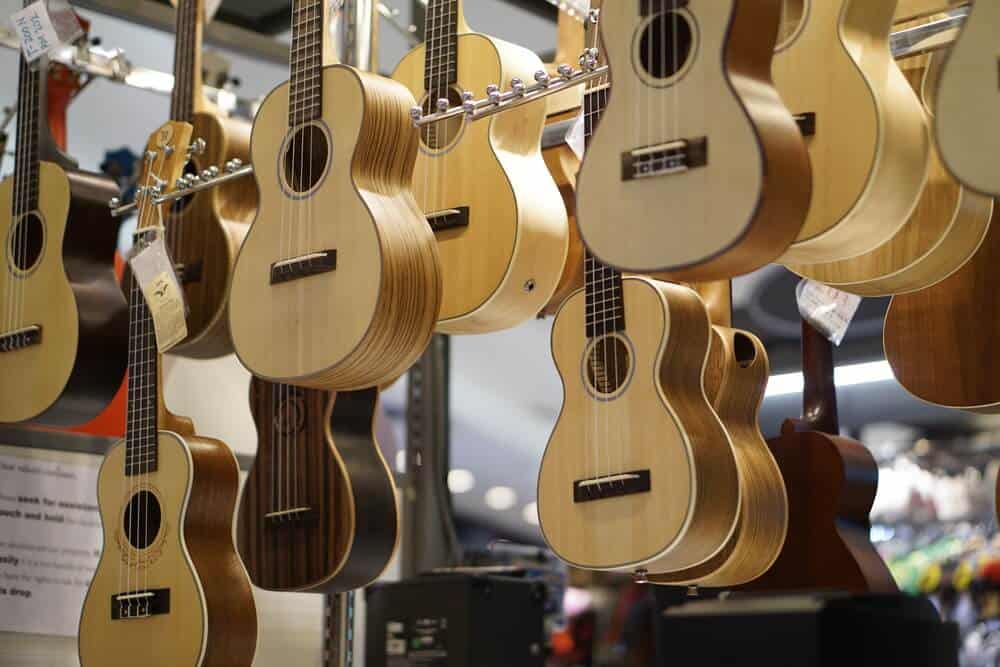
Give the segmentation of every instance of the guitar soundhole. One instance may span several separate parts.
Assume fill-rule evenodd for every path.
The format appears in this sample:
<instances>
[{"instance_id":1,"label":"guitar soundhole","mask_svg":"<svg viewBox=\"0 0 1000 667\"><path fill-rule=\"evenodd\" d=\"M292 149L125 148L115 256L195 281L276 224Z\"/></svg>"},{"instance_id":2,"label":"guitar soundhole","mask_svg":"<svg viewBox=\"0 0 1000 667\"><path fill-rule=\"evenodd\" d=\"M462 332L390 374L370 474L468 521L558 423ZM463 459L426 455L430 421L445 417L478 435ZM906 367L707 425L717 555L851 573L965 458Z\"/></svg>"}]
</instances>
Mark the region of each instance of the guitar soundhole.
<instances>
[{"instance_id":1,"label":"guitar soundhole","mask_svg":"<svg viewBox=\"0 0 1000 667\"><path fill-rule=\"evenodd\" d=\"M642 33L638 46L638 56L641 66L650 77L657 80L671 79L684 69L691 57L694 43L694 32L693 27L686 13L679 11L668 11L657 14L650 19Z\"/></svg>"},{"instance_id":2,"label":"guitar soundhole","mask_svg":"<svg viewBox=\"0 0 1000 667\"><path fill-rule=\"evenodd\" d=\"M433 123L421 129L421 137L423 146L430 151L440 151L451 145L461 132L464 125L464 118L460 116L438 123ZM437 111L436 105L438 97L429 94L423 103L423 110L426 115ZM453 107L463 104L460 94L456 89L448 89L448 95L449 105Z\"/></svg>"},{"instance_id":3,"label":"guitar soundhole","mask_svg":"<svg viewBox=\"0 0 1000 667\"><path fill-rule=\"evenodd\" d=\"M9 256L16 270L22 272L27 272L34 268L40 259L44 243L44 226L40 217L34 213L28 213L19 220L10 233L8 250Z\"/></svg>"},{"instance_id":4,"label":"guitar soundhole","mask_svg":"<svg viewBox=\"0 0 1000 667\"><path fill-rule=\"evenodd\" d=\"M748 368L754 364L757 357L756 348L751 339L744 334L738 333L734 335L734 354L737 364L742 368Z\"/></svg>"},{"instance_id":5,"label":"guitar soundhole","mask_svg":"<svg viewBox=\"0 0 1000 667\"><path fill-rule=\"evenodd\" d=\"M599 339L591 346L586 365L587 378L590 385L597 394L604 395L613 395L625 384L629 374L630 358L629 348L621 338L609 335Z\"/></svg>"},{"instance_id":6,"label":"guitar soundhole","mask_svg":"<svg viewBox=\"0 0 1000 667\"><path fill-rule=\"evenodd\" d=\"M309 192L318 184L325 174L328 162L330 146L325 131L318 124L309 124L296 129L285 145L284 174L287 186L293 193L298 194Z\"/></svg>"},{"instance_id":7,"label":"guitar soundhole","mask_svg":"<svg viewBox=\"0 0 1000 667\"><path fill-rule=\"evenodd\" d=\"M785 48L797 38L805 22L806 14L806 0L783 0L779 28L779 32L776 51L779 51Z\"/></svg>"},{"instance_id":8,"label":"guitar soundhole","mask_svg":"<svg viewBox=\"0 0 1000 667\"><path fill-rule=\"evenodd\" d=\"M274 430L278 435L287 436L295 435L303 430L305 423L305 410L304 399L300 390L287 387L279 386L276 390L279 394L273 421Z\"/></svg>"},{"instance_id":9,"label":"guitar soundhole","mask_svg":"<svg viewBox=\"0 0 1000 667\"><path fill-rule=\"evenodd\" d=\"M125 534L133 548L140 550L147 548L153 543L160 530L161 518L161 509L157 497L151 491L141 490L133 495L125 509L123 521Z\"/></svg>"}]
</instances>

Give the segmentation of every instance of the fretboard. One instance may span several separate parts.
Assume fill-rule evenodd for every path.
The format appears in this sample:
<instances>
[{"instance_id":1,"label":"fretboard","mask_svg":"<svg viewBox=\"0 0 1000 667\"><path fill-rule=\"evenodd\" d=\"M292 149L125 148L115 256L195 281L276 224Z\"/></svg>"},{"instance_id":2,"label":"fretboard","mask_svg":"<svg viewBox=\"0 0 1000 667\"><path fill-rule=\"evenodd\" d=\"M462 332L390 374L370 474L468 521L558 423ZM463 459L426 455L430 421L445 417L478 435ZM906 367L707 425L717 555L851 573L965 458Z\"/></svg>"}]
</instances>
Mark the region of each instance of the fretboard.
<instances>
[{"instance_id":1,"label":"fretboard","mask_svg":"<svg viewBox=\"0 0 1000 667\"><path fill-rule=\"evenodd\" d=\"M457 38L459 7L459 0L429 0L425 20L425 58L424 85L432 101L448 96L448 89L457 82Z\"/></svg>"},{"instance_id":2,"label":"fretboard","mask_svg":"<svg viewBox=\"0 0 1000 667\"><path fill-rule=\"evenodd\" d=\"M199 16L201 0L179 0L177 10L174 69L175 83L171 99L171 120L191 122L195 108L195 96L201 94L200 86L199 57L202 48L201 27Z\"/></svg>"},{"instance_id":3,"label":"fretboard","mask_svg":"<svg viewBox=\"0 0 1000 667\"><path fill-rule=\"evenodd\" d=\"M152 316L136 280L132 276L130 280L129 293L130 322L129 327L128 378L125 440L126 444L125 475L137 475L152 472L157 469L158 457L157 435L158 431L158 353Z\"/></svg>"},{"instance_id":4,"label":"fretboard","mask_svg":"<svg viewBox=\"0 0 1000 667\"><path fill-rule=\"evenodd\" d=\"M34 210L38 207L39 174L39 131L40 115L45 111L41 109L41 66L32 69L22 55L20 62L16 156L14 178L14 195L12 205L13 217Z\"/></svg>"},{"instance_id":5,"label":"fretboard","mask_svg":"<svg viewBox=\"0 0 1000 667\"><path fill-rule=\"evenodd\" d=\"M589 338L626 329L621 272L602 263L587 250L585 256L586 334ZM609 87L606 81L592 84L585 94L583 102L585 140L588 145L596 125L608 99Z\"/></svg>"},{"instance_id":6,"label":"fretboard","mask_svg":"<svg viewBox=\"0 0 1000 667\"><path fill-rule=\"evenodd\" d=\"M294 0L292 7L292 37L290 53L289 125L293 127L320 118L322 114L322 82L324 21L323 0Z\"/></svg>"}]
</instances>

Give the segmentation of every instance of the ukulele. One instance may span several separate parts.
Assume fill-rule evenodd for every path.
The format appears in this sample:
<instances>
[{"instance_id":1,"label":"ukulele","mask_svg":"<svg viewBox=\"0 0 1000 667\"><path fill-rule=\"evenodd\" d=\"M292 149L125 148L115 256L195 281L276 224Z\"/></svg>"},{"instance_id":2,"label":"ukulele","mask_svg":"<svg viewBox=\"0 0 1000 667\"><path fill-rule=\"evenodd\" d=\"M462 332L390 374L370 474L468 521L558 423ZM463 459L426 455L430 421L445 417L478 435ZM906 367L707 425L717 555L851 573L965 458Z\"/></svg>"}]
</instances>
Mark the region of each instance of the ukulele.
<instances>
[{"instance_id":1,"label":"ukulele","mask_svg":"<svg viewBox=\"0 0 1000 667\"><path fill-rule=\"evenodd\" d=\"M104 534L103 551L84 603L79 630L79 654L81 665L106 667L142 665L171 667L220 665L225 667L250 666L256 642L256 612L251 587L233 543L233 518L239 485L239 466L229 447L218 440L197 436L190 422L167 413L160 385L160 361L151 312L134 278L129 278L129 373L125 439L110 448L99 473L97 493ZM182 173L192 134L192 125L171 121L153 133L146 147L141 183L174 183ZM141 199L136 241L140 248L155 239L163 222L149 189Z\"/></svg>"},{"instance_id":2,"label":"ukulele","mask_svg":"<svg viewBox=\"0 0 1000 667\"><path fill-rule=\"evenodd\" d=\"M584 242L600 261L624 270L666 272L675 280L713 280L750 272L778 257L797 236L808 208L811 179L808 158L803 139L769 78L780 13L780 0L739 1L699 0L643 0L609 3L601 10L600 31L615 88L600 126L584 158L578 181L577 219Z\"/></svg>"},{"instance_id":3,"label":"ukulele","mask_svg":"<svg viewBox=\"0 0 1000 667\"><path fill-rule=\"evenodd\" d=\"M250 392L251 410L258 430L258 451L241 498L237 530L239 550L253 583L263 589L283 591L343 592L368 585L382 573L396 549L398 524L394 481L374 436L378 389L335 393L270 383L253 378Z\"/></svg>"},{"instance_id":4,"label":"ukulele","mask_svg":"<svg viewBox=\"0 0 1000 667\"><path fill-rule=\"evenodd\" d=\"M997 65L1000 55L995 37L1000 21L1000 4L987 0L971 1L971 11L955 42L947 53L936 94L935 136L944 164L957 179L974 190L1000 197L1000 177L993 162L1000 152L1000 133L992 129L1000 112L1000 95L997 84Z\"/></svg>"},{"instance_id":5,"label":"ukulele","mask_svg":"<svg viewBox=\"0 0 1000 667\"><path fill-rule=\"evenodd\" d=\"M512 327L536 316L549 300L560 279L567 248L567 215L558 191L542 157L539 144L546 117L545 102L533 102L499 114L485 122L465 123L461 117L429 126L420 132L420 150L413 176L413 189L439 244L444 284L441 310L437 331L455 334L483 333ZM436 110L439 100L448 99L451 105L462 104L461 90L481 90L489 84L502 85L516 77L529 82L543 66L538 56L521 47L468 30L462 10L462 0L428 0L426 20L426 42L408 53L398 65L392 77L406 86L427 112Z\"/></svg>"},{"instance_id":6,"label":"ukulele","mask_svg":"<svg viewBox=\"0 0 1000 667\"><path fill-rule=\"evenodd\" d=\"M387 383L402 374L426 347L438 315L441 290L440 264L432 233L409 189L418 140L408 114L415 101L405 88L396 82L342 65L322 66L328 3L321 0L295 0L292 7L291 80L272 91L262 104L254 124L252 150L255 174L261 193L261 206L237 258L230 295L230 324L237 357L255 375L267 380L331 390L362 389Z\"/></svg>"},{"instance_id":7,"label":"ukulele","mask_svg":"<svg viewBox=\"0 0 1000 667\"><path fill-rule=\"evenodd\" d=\"M0 184L0 235L4 268L0 273L0 422L27 422L50 426L72 426L94 419L114 397L125 373L127 342L127 308L112 268L118 229L106 202L119 193L111 179L82 170L57 148L43 119L46 115L46 60L32 66L20 58L15 172Z\"/></svg>"},{"instance_id":8,"label":"ukulele","mask_svg":"<svg viewBox=\"0 0 1000 667\"><path fill-rule=\"evenodd\" d=\"M1000 275L997 271L1000 261L1000 207L994 207L993 220L982 244L969 262L946 279L922 291L893 297L886 314L883 338L885 355L895 377L906 390L921 400L945 407L985 413L1000 413L1000 372L996 365L995 346L1000 337Z\"/></svg>"},{"instance_id":9,"label":"ukulele","mask_svg":"<svg viewBox=\"0 0 1000 667\"><path fill-rule=\"evenodd\" d=\"M542 534L551 548L563 561L585 569L635 571L638 575L679 570L705 562L723 547L735 529L741 503L738 472L730 439L705 395L702 380L712 334L706 309L697 293L686 287L639 277L625 277L587 253L585 288L569 296L557 313L552 330L552 353L564 387L563 407L543 455L538 482L538 510ZM588 136L607 97L607 86L598 84L587 91L584 101Z\"/></svg>"},{"instance_id":10,"label":"ukulele","mask_svg":"<svg viewBox=\"0 0 1000 667\"><path fill-rule=\"evenodd\" d=\"M808 266L788 265L795 273L862 296L885 296L910 292L928 287L951 275L969 260L983 241L992 216L993 200L960 186L943 167L932 144L928 179L917 207L901 229L888 241L870 251L847 260ZM929 115L933 106L932 96L939 71L940 58L921 54L899 64L915 89L920 91Z\"/></svg>"},{"instance_id":11,"label":"ukulele","mask_svg":"<svg viewBox=\"0 0 1000 667\"><path fill-rule=\"evenodd\" d=\"M188 337L171 350L172 354L195 358L213 358L233 352L227 310L229 283L236 257L258 204L258 192L253 182L245 177L184 197L170 208L166 223L168 248L175 262L188 308ZM185 169L185 175L198 175L209 166L222 164L232 158L249 161L250 124L244 120L230 118L209 103L202 93L202 37L205 20L205 0L176 0L177 11L174 71L175 83L171 99L170 120L192 123L196 137L206 139L206 150L193 154Z\"/></svg>"},{"instance_id":12,"label":"ukulele","mask_svg":"<svg viewBox=\"0 0 1000 667\"><path fill-rule=\"evenodd\" d=\"M897 593L897 588L888 569L870 541L870 512L877 491L878 467L868 450L858 441L836 435L839 431L832 350L832 343L804 320L802 326L802 352L804 377L803 416L801 420L785 420L779 436L767 441L781 470L788 498L788 531L781 553L768 571L747 588L758 591L842 590L857 593Z\"/></svg>"},{"instance_id":13,"label":"ukulele","mask_svg":"<svg viewBox=\"0 0 1000 667\"><path fill-rule=\"evenodd\" d=\"M919 100L898 68L890 52L889 37L898 0L783 0L781 36L771 69L780 94L795 115L808 144L815 182L809 213L796 241L781 257L782 263L813 264L852 258L869 251L893 238L911 215L920 198L927 176L930 151L928 124ZM822 72L817 72L814 63L822 63Z\"/></svg>"},{"instance_id":14,"label":"ukulele","mask_svg":"<svg viewBox=\"0 0 1000 667\"><path fill-rule=\"evenodd\" d=\"M649 582L656 584L696 584L704 586L728 587L749 582L765 573L778 556L784 543L788 519L788 502L781 473L759 428L758 419L770 372L767 353L761 341L750 332L732 328L731 284L729 280L695 286L708 306L713 324L711 349L705 373L705 391L731 439L740 476L742 502L737 528L724 548L709 561L690 569L663 575L649 575Z\"/></svg>"}]
</instances>

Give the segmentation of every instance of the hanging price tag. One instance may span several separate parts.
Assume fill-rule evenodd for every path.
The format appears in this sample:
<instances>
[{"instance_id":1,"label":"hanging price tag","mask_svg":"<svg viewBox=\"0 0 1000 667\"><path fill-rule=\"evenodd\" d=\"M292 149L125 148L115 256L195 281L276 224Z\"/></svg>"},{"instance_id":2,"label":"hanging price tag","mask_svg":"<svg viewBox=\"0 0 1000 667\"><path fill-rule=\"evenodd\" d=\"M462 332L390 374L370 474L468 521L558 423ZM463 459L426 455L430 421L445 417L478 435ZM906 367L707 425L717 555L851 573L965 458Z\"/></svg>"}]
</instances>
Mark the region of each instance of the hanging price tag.
<instances>
[{"instance_id":1,"label":"hanging price tag","mask_svg":"<svg viewBox=\"0 0 1000 667\"><path fill-rule=\"evenodd\" d=\"M49 0L48 4L43 0L38 0L12 15L11 22L14 31L21 43L22 51L28 62L33 62L65 44L72 43L84 34L76 14L65 0Z\"/></svg>"},{"instance_id":2,"label":"hanging price tag","mask_svg":"<svg viewBox=\"0 0 1000 667\"><path fill-rule=\"evenodd\" d=\"M182 291L171 261L165 247L162 237L157 237L154 241L139 248L130 260L131 267L153 318L157 347L160 353L164 353L178 344L187 336L186 317L186 309Z\"/></svg>"},{"instance_id":3,"label":"hanging price tag","mask_svg":"<svg viewBox=\"0 0 1000 667\"><path fill-rule=\"evenodd\" d=\"M581 111L565 136L566 143L578 159L582 160L584 156L586 140L585 133L585 124L584 113Z\"/></svg>"},{"instance_id":4,"label":"hanging price tag","mask_svg":"<svg viewBox=\"0 0 1000 667\"><path fill-rule=\"evenodd\" d=\"M800 316L837 346L841 343L856 313L862 298L810 280L804 279L797 285L796 294Z\"/></svg>"}]
</instances>

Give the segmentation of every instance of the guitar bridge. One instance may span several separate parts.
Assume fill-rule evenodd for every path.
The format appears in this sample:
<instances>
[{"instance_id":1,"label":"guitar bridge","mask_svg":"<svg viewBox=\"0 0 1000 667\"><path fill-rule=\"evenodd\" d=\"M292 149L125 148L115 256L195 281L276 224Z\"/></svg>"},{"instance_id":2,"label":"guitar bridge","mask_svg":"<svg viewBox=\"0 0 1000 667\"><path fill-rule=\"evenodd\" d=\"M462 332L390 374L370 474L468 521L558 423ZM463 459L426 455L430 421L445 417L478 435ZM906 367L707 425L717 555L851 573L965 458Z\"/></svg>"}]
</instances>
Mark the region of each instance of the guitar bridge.
<instances>
[{"instance_id":1,"label":"guitar bridge","mask_svg":"<svg viewBox=\"0 0 1000 667\"><path fill-rule=\"evenodd\" d=\"M270 271L270 284L274 285L334 271L337 265L337 252L334 248L316 252L277 262L272 265Z\"/></svg>"},{"instance_id":2,"label":"guitar bridge","mask_svg":"<svg viewBox=\"0 0 1000 667\"><path fill-rule=\"evenodd\" d=\"M304 518L307 514L311 512L311 508L306 506L265 513L265 519L275 523L287 521L292 521Z\"/></svg>"},{"instance_id":3,"label":"guitar bridge","mask_svg":"<svg viewBox=\"0 0 1000 667\"><path fill-rule=\"evenodd\" d=\"M31 346L40 344L41 340L41 327L38 325L33 325L3 334L0 338L0 353L17 351Z\"/></svg>"},{"instance_id":4,"label":"guitar bridge","mask_svg":"<svg viewBox=\"0 0 1000 667\"><path fill-rule=\"evenodd\" d=\"M469 223L469 207L464 206L435 212L426 216L429 224L433 232L437 232L462 227L468 227Z\"/></svg>"},{"instance_id":5,"label":"guitar bridge","mask_svg":"<svg viewBox=\"0 0 1000 667\"><path fill-rule=\"evenodd\" d=\"M111 620L128 620L146 618L157 615L167 614L170 610L170 589L157 589L117 594L111 596Z\"/></svg>"},{"instance_id":6,"label":"guitar bridge","mask_svg":"<svg viewBox=\"0 0 1000 667\"><path fill-rule=\"evenodd\" d=\"M573 498L575 503L581 503L648 492L651 490L651 484L650 469L639 470L574 481L573 486Z\"/></svg>"},{"instance_id":7,"label":"guitar bridge","mask_svg":"<svg viewBox=\"0 0 1000 667\"><path fill-rule=\"evenodd\" d=\"M622 158L622 180L627 181L675 174L706 166L708 162L708 146L706 136L693 139L683 139L636 149L623 153Z\"/></svg>"}]
</instances>

